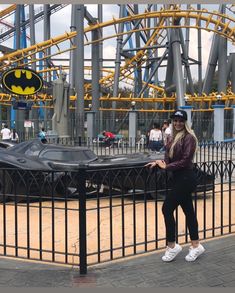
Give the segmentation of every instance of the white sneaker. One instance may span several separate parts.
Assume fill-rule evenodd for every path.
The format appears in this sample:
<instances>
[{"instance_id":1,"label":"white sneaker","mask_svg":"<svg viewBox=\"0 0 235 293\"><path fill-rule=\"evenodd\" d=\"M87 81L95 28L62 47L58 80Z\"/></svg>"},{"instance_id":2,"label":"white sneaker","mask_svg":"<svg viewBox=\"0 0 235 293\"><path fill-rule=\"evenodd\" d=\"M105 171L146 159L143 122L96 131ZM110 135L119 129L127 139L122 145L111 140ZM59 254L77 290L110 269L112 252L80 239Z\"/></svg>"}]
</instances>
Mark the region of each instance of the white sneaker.
<instances>
[{"instance_id":1,"label":"white sneaker","mask_svg":"<svg viewBox=\"0 0 235 293\"><path fill-rule=\"evenodd\" d=\"M162 256L162 260L165 262L169 262L173 260L182 250L182 248L179 244L175 244L175 247L173 248L167 247L166 251L165 252L164 256Z\"/></svg>"},{"instance_id":2,"label":"white sneaker","mask_svg":"<svg viewBox=\"0 0 235 293\"><path fill-rule=\"evenodd\" d=\"M186 254L185 260L189 262L195 261L198 257L199 256L205 251L205 249L200 243L199 246L195 248L192 247L192 245L189 249L189 252L187 256Z\"/></svg>"}]
</instances>

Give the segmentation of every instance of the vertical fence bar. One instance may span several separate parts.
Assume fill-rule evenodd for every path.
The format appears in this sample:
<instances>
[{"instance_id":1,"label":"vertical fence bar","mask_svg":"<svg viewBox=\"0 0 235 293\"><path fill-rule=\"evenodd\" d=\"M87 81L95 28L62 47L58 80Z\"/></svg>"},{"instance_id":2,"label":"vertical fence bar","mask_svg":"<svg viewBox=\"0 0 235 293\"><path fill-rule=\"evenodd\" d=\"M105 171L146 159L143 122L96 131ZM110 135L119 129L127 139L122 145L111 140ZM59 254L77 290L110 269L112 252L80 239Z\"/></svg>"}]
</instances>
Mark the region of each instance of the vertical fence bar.
<instances>
[{"instance_id":1,"label":"vertical fence bar","mask_svg":"<svg viewBox=\"0 0 235 293\"><path fill-rule=\"evenodd\" d=\"M26 191L27 189L26 196L26 209L27 225L27 258L30 258L30 214L29 197L29 184L28 180L29 176L27 176L26 181ZM29 172L31 172L30 170Z\"/></svg>"},{"instance_id":2,"label":"vertical fence bar","mask_svg":"<svg viewBox=\"0 0 235 293\"><path fill-rule=\"evenodd\" d=\"M65 236L65 263L68 263L68 172L65 172L65 183L64 181L65 187L65 191L66 189L64 201L65 201L65 212L64 216L65 224L65 232L64 230Z\"/></svg>"},{"instance_id":3,"label":"vertical fence bar","mask_svg":"<svg viewBox=\"0 0 235 293\"><path fill-rule=\"evenodd\" d=\"M144 231L145 247L145 251L147 251L147 243L148 239L147 236L148 234L148 232L147 228L148 230L147 214L147 187L146 185L147 181L147 177L145 180L144 200Z\"/></svg>"},{"instance_id":4,"label":"vertical fence bar","mask_svg":"<svg viewBox=\"0 0 235 293\"><path fill-rule=\"evenodd\" d=\"M122 221L121 219L122 225L122 255L124 258L125 254L125 211L124 196L125 192L124 189L125 191L124 185L124 181L122 182L121 199L121 217Z\"/></svg>"},{"instance_id":5,"label":"vertical fence bar","mask_svg":"<svg viewBox=\"0 0 235 293\"><path fill-rule=\"evenodd\" d=\"M86 274L87 272L87 245L86 224L86 166L80 166L78 173L78 184L79 204L79 240L80 244L79 248L80 248L79 254L80 258L80 274Z\"/></svg>"},{"instance_id":6,"label":"vertical fence bar","mask_svg":"<svg viewBox=\"0 0 235 293\"><path fill-rule=\"evenodd\" d=\"M39 216L39 224L38 222L39 226L39 252L40 260L42 260L42 195L43 189L42 191L43 186L41 186L39 194L39 211L38 209Z\"/></svg>"},{"instance_id":7,"label":"vertical fence bar","mask_svg":"<svg viewBox=\"0 0 235 293\"><path fill-rule=\"evenodd\" d=\"M231 187L232 183L231 185L232 181L232 163L230 159L228 162L229 166L228 169L229 169L228 173L229 179L229 212L228 210L229 216L229 233L231 233L231 229L232 225L231 220L232 215L231 212L231 207L232 203L231 199L232 191Z\"/></svg>"},{"instance_id":8,"label":"vertical fence bar","mask_svg":"<svg viewBox=\"0 0 235 293\"><path fill-rule=\"evenodd\" d=\"M113 206L112 189L112 185L110 173L109 171L109 178L108 176L109 184L109 209L110 225L110 259L113 260L113 213L112 213L113 211L112 206Z\"/></svg>"},{"instance_id":9,"label":"vertical fence bar","mask_svg":"<svg viewBox=\"0 0 235 293\"><path fill-rule=\"evenodd\" d=\"M7 217L6 208L6 188L5 190L6 182L5 184L6 180L6 172L8 171L4 170L3 171L3 176L2 180L3 184L3 240L4 244L3 242L4 250L4 254L5 256L7 252L6 249L7 244L6 243L7 239L6 238L7 233L6 224L6 215Z\"/></svg>"},{"instance_id":10,"label":"vertical fence bar","mask_svg":"<svg viewBox=\"0 0 235 293\"><path fill-rule=\"evenodd\" d=\"M136 192L135 187L134 185L133 192L133 250L135 255L136 253L136 238L137 240L136 235Z\"/></svg>"},{"instance_id":11,"label":"vertical fence bar","mask_svg":"<svg viewBox=\"0 0 235 293\"><path fill-rule=\"evenodd\" d=\"M214 238L215 234L215 163L213 160L212 164L212 168L213 180L212 195L212 235Z\"/></svg>"},{"instance_id":12,"label":"vertical fence bar","mask_svg":"<svg viewBox=\"0 0 235 293\"><path fill-rule=\"evenodd\" d=\"M17 200L17 196L16 183L14 186L14 199L15 215L15 255L17 258L18 254L18 209ZM17 173L17 170L16 171Z\"/></svg>"},{"instance_id":13,"label":"vertical fence bar","mask_svg":"<svg viewBox=\"0 0 235 293\"><path fill-rule=\"evenodd\" d=\"M52 260L54 263L55 259L55 205L54 192L55 178L55 174L53 171L52 176L52 186L51 190L52 194L51 193L52 197L52 216L51 214L52 220L51 218L52 222L52 240L51 238L52 242Z\"/></svg>"},{"instance_id":14,"label":"vertical fence bar","mask_svg":"<svg viewBox=\"0 0 235 293\"><path fill-rule=\"evenodd\" d=\"M220 167L221 183L220 182L221 190L221 235L223 235L223 183L224 179L223 181L224 170L223 165L223 161L220 161Z\"/></svg>"},{"instance_id":15,"label":"vertical fence bar","mask_svg":"<svg viewBox=\"0 0 235 293\"><path fill-rule=\"evenodd\" d=\"M206 176L204 176L204 180L203 185L204 189L203 196L203 234L204 232L203 238L206 239L206 183L207 185L206 180ZM203 166L203 171L205 175L206 173L206 164L204 161Z\"/></svg>"},{"instance_id":16,"label":"vertical fence bar","mask_svg":"<svg viewBox=\"0 0 235 293\"><path fill-rule=\"evenodd\" d=\"M155 200L155 248L158 249L158 243L159 239L158 234L158 187L159 183L158 185L157 174L157 168L155 168L155 173L154 171L155 179L155 183L156 183L154 192L156 193Z\"/></svg>"},{"instance_id":17,"label":"vertical fence bar","mask_svg":"<svg viewBox=\"0 0 235 293\"><path fill-rule=\"evenodd\" d=\"M100 227L100 200L99 193L97 193L97 250L98 264L101 260L101 255L100 251L101 249L101 245L100 241L101 243L100 234L101 234ZM109 176L110 176L110 172L111 171L107 171L105 172L109 172L108 175Z\"/></svg>"}]
</instances>

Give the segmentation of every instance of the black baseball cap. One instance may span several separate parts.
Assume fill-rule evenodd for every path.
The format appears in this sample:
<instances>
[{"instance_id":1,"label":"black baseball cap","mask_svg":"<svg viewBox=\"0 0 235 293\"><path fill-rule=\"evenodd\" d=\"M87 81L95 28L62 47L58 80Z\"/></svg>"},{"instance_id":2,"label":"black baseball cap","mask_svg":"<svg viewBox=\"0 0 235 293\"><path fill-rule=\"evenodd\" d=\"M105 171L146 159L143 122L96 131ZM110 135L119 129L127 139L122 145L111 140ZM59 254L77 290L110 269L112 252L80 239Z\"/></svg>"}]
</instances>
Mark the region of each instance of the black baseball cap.
<instances>
[{"instance_id":1,"label":"black baseball cap","mask_svg":"<svg viewBox=\"0 0 235 293\"><path fill-rule=\"evenodd\" d=\"M170 117L172 118L170 119L179 118L180 118L186 121L187 121L187 112L183 110L176 110Z\"/></svg>"}]
</instances>

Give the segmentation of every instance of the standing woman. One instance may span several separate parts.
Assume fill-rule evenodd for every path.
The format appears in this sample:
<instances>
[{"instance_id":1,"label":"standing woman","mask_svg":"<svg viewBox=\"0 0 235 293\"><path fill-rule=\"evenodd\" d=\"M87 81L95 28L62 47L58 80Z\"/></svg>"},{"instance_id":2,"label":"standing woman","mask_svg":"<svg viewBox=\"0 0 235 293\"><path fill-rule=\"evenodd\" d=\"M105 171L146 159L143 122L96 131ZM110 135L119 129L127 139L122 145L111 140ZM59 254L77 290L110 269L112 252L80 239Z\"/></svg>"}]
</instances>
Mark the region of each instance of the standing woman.
<instances>
[{"instance_id":1,"label":"standing woman","mask_svg":"<svg viewBox=\"0 0 235 293\"><path fill-rule=\"evenodd\" d=\"M181 252L182 248L179 244L176 243L176 225L174 215L175 208L180 205L186 217L187 225L190 234L191 244L189 251L185 258L186 261L195 261L199 255L201 255L205 250L203 246L199 243L198 224L193 206L192 193L196 188L196 176L193 171L193 160L197 147L197 139L193 131L187 123L187 113L182 110L178 110L170 117L173 119L172 138L166 146L165 159L151 162L146 165L151 168L158 166L163 169L172 171L173 175L173 181L172 188L167 194L163 205L162 210L164 216L166 231L167 248L163 257L162 260L166 262L170 262Z\"/></svg>"},{"instance_id":2,"label":"standing woman","mask_svg":"<svg viewBox=\"0 0 235 293\"><path fill-rule=\"evenodd\" d=\"M17 133L15 128L13 128L11 134L10 132L11 141L18 143L19 141L19 137Z\"/></svg>"},{"instance_id":3,"label":"standing woman","mask_svg":"<svg viewBox=\"0 0 235 293\"><path fill-rule=\"evenodd\" d=\"M150 149L153 151L159 151L161 149L162 145L162 131L160 129L160 125L159 123L155 123L154 122L153 127L150 131L149 139Z\"/></svg>"}]
</instances>

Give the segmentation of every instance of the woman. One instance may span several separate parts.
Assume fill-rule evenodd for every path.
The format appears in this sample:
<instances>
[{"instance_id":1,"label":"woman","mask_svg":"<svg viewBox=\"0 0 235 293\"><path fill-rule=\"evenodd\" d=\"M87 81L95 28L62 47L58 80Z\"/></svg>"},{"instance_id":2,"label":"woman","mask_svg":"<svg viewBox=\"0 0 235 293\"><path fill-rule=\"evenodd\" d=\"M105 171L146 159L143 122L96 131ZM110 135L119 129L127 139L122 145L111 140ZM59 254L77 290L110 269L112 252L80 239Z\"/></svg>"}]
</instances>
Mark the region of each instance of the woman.
<instances>
[{"instance_id":1,"label":"woman","mask_svg":"<svg viewBox=\"0 0 235 293\"><path fill-rule=\"evenodd\" d=\"M196 177L193 171L193 159L197 146L197 139L192 129L187 125L187 113L182 110L177 110L171 117L173 120L172 137L166 147L165 160L159 160L151 162L146 165L151 168L158 166L163 169L172 171L173 175L173 182L171 191L167 194L163 205L162 210L164 216L166 231L167 248L165 254L162 258L163 261L168 262L172 261L181 251L182 247L175 242L176 234L175 236L176 227L174 215L174 212L178 205L181 206L186 217L187 226L190 234L191 244L188 255L185 257L186 261L195 261L199 255L201 255L205 250L203 246L199 243L198 228L198 223L193 206L192 195L191 193L196 189Z\"/></svg>"},{"instance_id":2,"label":"woman","mask_svg":"<svg viewBox=\"0 0 235 293\"><path fill-rule=\"evenodd\" d=\"M11 141L18 143L19 141L19 137L17 133L15 128L13 128L11 134L10 132Z\"/></svg>"},{"instance_id":3,"label":"woman","mask_svg":"<svg viewBox=\"0 0 235 293\"><path fill-rule=\"evenodd\" d=\"M150 149L153 151L159 151L161 149L162 145L162 133L160 129L160 124L158 123L154 123L153 127L154 128L150 130L149 140L150 142Z\"/></svg>"}]
</instances>

